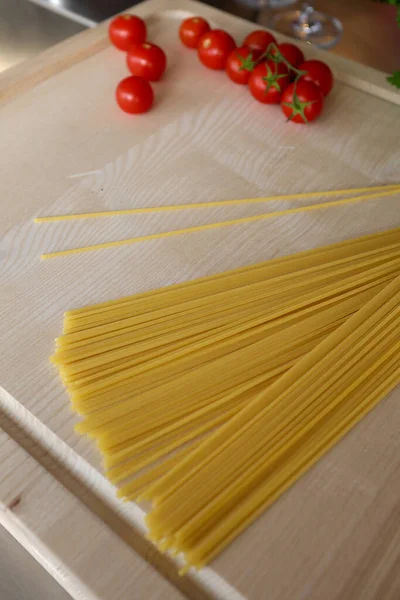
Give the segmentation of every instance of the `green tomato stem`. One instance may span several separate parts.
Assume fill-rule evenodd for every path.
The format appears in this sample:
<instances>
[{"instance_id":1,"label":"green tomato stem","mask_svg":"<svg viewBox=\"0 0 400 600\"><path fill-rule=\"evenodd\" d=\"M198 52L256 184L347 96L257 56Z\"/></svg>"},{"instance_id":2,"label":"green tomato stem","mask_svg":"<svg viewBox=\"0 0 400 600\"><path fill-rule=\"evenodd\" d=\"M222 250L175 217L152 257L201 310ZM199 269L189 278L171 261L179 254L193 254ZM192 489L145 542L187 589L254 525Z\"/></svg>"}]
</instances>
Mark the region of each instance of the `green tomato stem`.
<instances>
[{"instance_id":1,"label":"green tomato stem","mask_svg":"<svg viewBox=\"0 0 400 600\"><path fill-rule=\"evenodd\" d=\"M273 42L271 42L265 51L262 55L259 60L260 61L265 58L271 58L277 62L282 62L286 65L288 69L296 73L296 82L301 76L306 74L306 71L302 71L293 66L282 54L279 49L277 45ZM273 51L276 53L272 54L272 52Z\"/></svg>"}]
</instances>

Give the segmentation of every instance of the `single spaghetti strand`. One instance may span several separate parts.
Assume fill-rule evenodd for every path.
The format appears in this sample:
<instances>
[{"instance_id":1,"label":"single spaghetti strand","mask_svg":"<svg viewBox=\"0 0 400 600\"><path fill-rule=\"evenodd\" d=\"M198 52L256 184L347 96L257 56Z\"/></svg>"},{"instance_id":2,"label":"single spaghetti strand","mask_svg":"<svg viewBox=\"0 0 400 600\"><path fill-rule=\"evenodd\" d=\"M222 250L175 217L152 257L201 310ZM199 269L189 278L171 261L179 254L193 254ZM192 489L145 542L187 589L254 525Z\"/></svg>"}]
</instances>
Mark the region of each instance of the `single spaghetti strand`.
<instances>
[{"instance_id":1,"label":"single spaghetti strand","mask_svg":"<svg viewBox=\"0 0 400 600\"><path fill-rule=\"evenodd\" d=\"M329 197L337 195L345 195L353 193L367 193L373 191L387 191L391 189L400 189L400 184L392 184L394 185L373 186L349 189L284 195L279 195L267 197L238 199L174 205L125 209L85 213L39 217L34 218L34 223L42 223L83 219L107 217L135 214L143 214L157 212L164 212L188 209L196 209L234 205L241 205L275 201L301 200L316 197L325 196Z\"/></svg>"}]
</instances>

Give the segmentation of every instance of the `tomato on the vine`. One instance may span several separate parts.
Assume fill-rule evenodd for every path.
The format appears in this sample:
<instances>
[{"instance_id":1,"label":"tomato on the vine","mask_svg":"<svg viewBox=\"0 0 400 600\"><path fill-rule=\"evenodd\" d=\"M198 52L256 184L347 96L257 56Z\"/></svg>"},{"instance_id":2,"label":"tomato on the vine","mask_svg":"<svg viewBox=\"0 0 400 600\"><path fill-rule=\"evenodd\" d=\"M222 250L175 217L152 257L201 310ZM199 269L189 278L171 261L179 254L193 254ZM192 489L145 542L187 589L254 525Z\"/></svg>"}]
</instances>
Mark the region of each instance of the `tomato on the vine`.
<instances>
[{"instance_id":1,"label":"tomato on the vine","mask_svg":"<svg viewBox=\"0 0 400 600\"><path fill-rule=\"evenodd\" d=\"M258 50L263 54L267 49L271 43L277 43L276 38L270 33L264 30L255 30L247 35L243 42L243 46L246 46L254 50Z\"/></svg>"},{"instance_id":2,"label":"tomato on the vine","mask_svg":"<svg viewBox=\"0 0 400 600\"><path fill-rule=\"evenodd\" d=\"M184 45L190 48L197 48L201 36L210 31L210 25L204 18L197 16L185 19L181 24L179 30L179 35L181 40Z\"/></svg>"},{"instance_id":3,"label":"tomato on the vine","mask_svg":"<svg viewBox=\"0 0 400 600\"><path fill-rule=\"evenodd\" d=\"M282 55L293 67L297 68L300 64L304 62L305 58L303 52L296 45L289 43L282 43L277 45L278 49Z\"/></svg>"},{"instance_id":4,"label":"tomato on the vine","mask_svg":"<svg viewBox=\"0 0 400 600\"><path fill-rule=\"evenodd\" d=\"M250 49L250 48L244 46L234 50L229 54L226 65L226 71L229 78L236 83L245 85L247 84L252 71L255 67L258 59L261 55L260 51Z\"/></svg>"},{"instance_id":5,"label":"tomato on the vine","mask_svg":"<svg viewBox=\"0 0 400 600\"><path fill-rule=\"evenodd\" d=\"M289 71L283 62L277 63L272 60L269 60L258 65L252 72L249 79L249 89L254 98L263 103L270 104L279 104L283 92L290 83Z\"/></svg>"},{"instance_id":6,"label":"tomato on the vine","mask_svg":"<svg viewBox=\"0 0 400 600\"><path fill-rule=\"evenodd\" d=\"M306 71L305 75L301 76L301 80L311 82L318 86L325 97L332 91L334 81L333 74L329 66L323 62L318 60L308 60L299 65L299 69L302 71Z\"/></svg>"},{"instance_id":7,"label":"tomato on the vine","mask_svg":"<svg viewBox=\"0 0 400 600\"><path fill-rule=\"evenodd\" d=\"M198 46L198 55L201 62L208 68L216 70L221 70L225 68L227 59L230 53L236 46L235 42L231 36L226 32L222 30L211 30L203 35L200 39Z\"/></svg>"},{"instance_id":8,"label":"tomato on the vine","mask_svg":"<svg viewBox=\"0 0 400 600\"><path fill-rule=\"evenodd\" d=\"M283 112L290 121L302 124L312 122L321 114L324 104L324 99L320 89L314 83L300 80L296 83L290 84L283 93L281 101L281 107Z\"/></svg>"},{"instance_id":9,"label":"tomato on the vine","mask_svg":"<svg viewBox=\"0 0 400 600\"><path fill-rule=\"evenodd\" d=\"M114 46L123 51L127 51L133 43L143 43L146 39L147 31L145 22L140 18L134 15L128 14L124 14L118 16L112 20L109 26L109 38Z\"/></svg>"},{"instance_id":10,"label":"tomato on the vine","mask_svg":"<svg viewBox=\"0 0 400 600\"><path fill-rule=\"evenodd\" d=\"M129 76L121 81L116 88L116 100L121 109L126 112L132 114L138 114L146 112L151 108L154 98L153 90L149 82L141 77L133 76Z\"/></svg>"},{"instance_id":11,"label":"tomato on the vine","mask_svg":"<svg viewBox=\"0 0 400 600\"><path fill-rule=\"evenodd\" d=\"M150 81L158 81L162 76L166 68L166 56L163 50L158 46L148 42L132 45L127 54L127 64L129 69L132 74L146 79Z\"/></svg>"}]
</instances>

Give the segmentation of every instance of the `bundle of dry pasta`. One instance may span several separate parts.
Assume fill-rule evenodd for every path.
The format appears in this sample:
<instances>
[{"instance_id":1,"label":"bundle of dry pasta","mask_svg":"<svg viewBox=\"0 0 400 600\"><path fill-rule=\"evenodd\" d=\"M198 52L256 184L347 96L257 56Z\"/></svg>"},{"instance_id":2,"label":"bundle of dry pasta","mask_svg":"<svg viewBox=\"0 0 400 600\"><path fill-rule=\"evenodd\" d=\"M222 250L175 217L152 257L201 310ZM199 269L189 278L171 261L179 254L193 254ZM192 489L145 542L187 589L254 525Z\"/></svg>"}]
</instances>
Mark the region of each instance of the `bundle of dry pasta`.
<instances>
[{"instance_id":1,"label":"bundle of dry pasta","mask_svg":"<svg viewBox=\"0 0 400 600\"><path fill-rule=\"evenodd\" d=\"M291 369L191 453L167 474L147 490L145 496L153 500L154 508L147 518L151 538L164 550L169 548L184 554L187 565L201 568L216 555L343 436L392 389L400 382L400 277L397 278L302 359Z\"/></svg>"},{"instance_id":2,"label":"bundle of dry pasta","mask_svg":"<svg viewBox=\"0 0 400 600\"><path fill-rule=\"evenodd\" d=\"M76 430L95 439L103 455L108 478L120 486L119 495L128 499L140 497L153 499L160 506L149 519L152 535L164 547L171 546L186 553L189 564L201 565L216 553L215 547L201 555L196 548L203 535L212 535L227 507L217 495L224 512L204 512L212 529L205 531L203 521L192 531L183 511L179 528L171 529L162 504L181 492L197 471L206 477L208 460L214 455L207 450L215 439L222 440L220 450L227 444L236 454L242 444L244 454L252 437L246 437L248 411L265 397L260 416L270 405L268 390L273 390L324 343L349 323L349 317L370 302L400 274L400 228L316 249L118 300L69 311L65 316L64 333L57 341L56 354L52 357L70 394L73 409L83 417ZM240 473L246 478L254 463L243 462ZM209 490L220 475L210 470ZM218 541L218 552L230 537L230 533ZM234 455L227 454L227 464L236 464ZM239 424L232 440L229 432L235 423ZM232 529L236 536L246 519ZM261 466L263 450L255 446ZM227 486L232 485L226 468ZM243 482L242 492L251 488ZM208 511L205 504L197 512ZM254 519L255 511L245 518Z\"/></svg>"}]
</instances>

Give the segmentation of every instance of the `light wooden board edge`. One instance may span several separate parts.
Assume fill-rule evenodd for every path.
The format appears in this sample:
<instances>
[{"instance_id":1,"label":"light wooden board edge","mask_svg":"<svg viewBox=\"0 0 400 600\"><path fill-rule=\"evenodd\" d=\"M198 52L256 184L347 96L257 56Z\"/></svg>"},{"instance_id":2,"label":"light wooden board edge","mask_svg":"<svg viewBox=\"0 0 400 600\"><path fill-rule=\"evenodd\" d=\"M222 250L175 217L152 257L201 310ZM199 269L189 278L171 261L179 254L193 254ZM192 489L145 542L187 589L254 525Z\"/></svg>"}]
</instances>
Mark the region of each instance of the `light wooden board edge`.
<instances>
[{"instance_id":1,"label":"light wooden board edge","mask_svg":"<svg viewBox=\"0 0 400 600\"><path fill-rule=\"evenodd\" d=\"M73 451L64 444L60 446L57 436L36 419L14 399L7 399L8 407L13 406L13 414L4 412L1 421L6 431L42 465L51 474L111 527L115 532L191 598L200 599L220 598L234 600L242 597L217 576L212 580L213 572L207 569L199 575L182 579L177 576L175 564L167 558L162 556L144 539L142 517L139 510L133 519L132 514L137 508L132 505L126 509L129 518L124 518L124 512L114 496L114 492L101 475L91 468L90 484L83 483L82 470L80 466L84 461ZM108 45L103 30L100 26L97 30L86 32L58 46L58 60L54 50L45 56L45 65L35 68L35 61L31 62L31 76L27 73L27 81L22 82L22 88L18 88L18 78L13 81L15 95L26 92L34 86L95 53ZM228 27L230 22L237 24L238 20L213 9L188 0L176 0L174 4L183 16L189 12L202 14ZM377 84L375 78L382 75L378 72L329 54L331 64L353 65L357 72L367 69L371 74L371 79L360 79L370 93ZM135 12L144 16L166 6L161 0L152 0L136 8ZM72 46L64 54L64 48L70 41ZM84 46L90 40L94 41L90 49ZM138 525L136 531L132 527L132 520ZM22 65L19 78L24 71L26 65ZM249 30L253 25L243 22ZM85 474L89 467L85 461ZM91 37L94 32L98 35L95 39ZM83 45L82 36L87 36ZM2 403L0 397L0 417Z\"/></svg>"},{"instance_id":2,"label":"light wooden board edge","mask_svg":"<svg viewBox=\"0 0 400 600\"><path fill-rule=\"evenodd\" d=\"M108 20L95 28L78 34L48 49L36 57L14 67L6 71L0 75L0 106L5 104L62 71L108 47L109 43L107 34ZM400 105L400 92L386 81L387 74L377 70L319 49L303 42L297 42L309 58L319 58L325 60L332 68L338 81L357 89L395 104ZM229 24L240 22L250 30L256 26L252 23L194 0L173 0L168 7L168 11L182 11L183 13L200 14L206 18L220 23L229 28ZM136 14L146 19L160 11L166 11L166 6L164 0L148 0L130 9ZM288 41L294 41L281 34L280 39Z\"/></svg>"},{"instance_id":3,"label":"light wooden board edge","mask_svg":"<svg viewBox=\"0 0 400 600\"><path fill-rule=\"evenodd\" d=\"M198 572L193 570L182 578L178 572L183 562L160 553L145 536L146 528L144 521L145 512L134 503L124 503L116 498L115 489L95 468L90 465L8 393L0 387L0 428L48 473L106 524L122 541L133 549L147 562L187 597L193 600L246 600L244 596L210 568L205 568Z\"/></svg>"},{"instance_id":4,"label":"light wooden board edge","mask_svg":"<svg viewBox=\"0 0 400 600\"><path fill-rule=\"evenodd\" d=\"M0 476L0 523L71 596L75 600L112 600L112 575L104 571L96 561L87 569L92 557L101 555L104 568L109 556L112 565L112 557L117 559L118 573L124 573L124 587L129 586L134 590L131 598L141 600L145 597L151 600L146 591L151 586L155 598L167 598L171 600L183 600L184 596L126 544L72 494L67 492L35 459L5 433L0 430L0 444L3 460L3 466ZM55 521L52 515L47 523L46 514L54 511L60 518ZM102 580L108 592L102 595ZM70 534L78 529L79 533Z\"/></svg>"},{"instance_id":5,"label":"light wooden board edge","mask_svg":"<svg viewBox=\"0 0 400 600\"><path fill-rule=\"evenodd\" d=\"M4 105L55 75L92 56L98 52L108 47L109 43L108 38L104 36L104 30L100 27L92 30L87 30L53 46L42 52L38 56L23 62L5 71L0 74L0 106Z\"/></svg>"}]
</instances>

